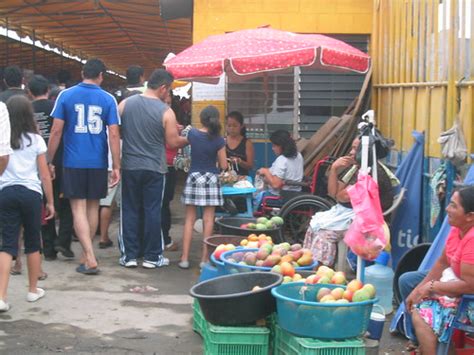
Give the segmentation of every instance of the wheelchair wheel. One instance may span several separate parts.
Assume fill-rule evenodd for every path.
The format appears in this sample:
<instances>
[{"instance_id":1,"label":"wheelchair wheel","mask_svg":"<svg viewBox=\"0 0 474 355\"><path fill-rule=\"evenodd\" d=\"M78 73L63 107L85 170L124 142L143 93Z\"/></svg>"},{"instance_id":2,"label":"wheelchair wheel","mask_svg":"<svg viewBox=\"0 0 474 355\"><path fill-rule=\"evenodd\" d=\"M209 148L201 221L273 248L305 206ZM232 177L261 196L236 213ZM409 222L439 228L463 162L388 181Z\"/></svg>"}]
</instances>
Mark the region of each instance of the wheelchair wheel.
<instances>
[{"instance_id":1,"label":"wheelchair wheel","mask_svg":"<svg viewBox=\"0 0 474 355\"><path fill-rule=\"evenodd\" d=\"M291 244L298 243L303 243L307 228L312 217L316 212L325 211L331 208L332 204L328 201L320 197L308 194L304 194L293 198L286 202L282 207L278 215L284 219L284 224L282 228L283 239Z\"/></svg>"}]
</instances>

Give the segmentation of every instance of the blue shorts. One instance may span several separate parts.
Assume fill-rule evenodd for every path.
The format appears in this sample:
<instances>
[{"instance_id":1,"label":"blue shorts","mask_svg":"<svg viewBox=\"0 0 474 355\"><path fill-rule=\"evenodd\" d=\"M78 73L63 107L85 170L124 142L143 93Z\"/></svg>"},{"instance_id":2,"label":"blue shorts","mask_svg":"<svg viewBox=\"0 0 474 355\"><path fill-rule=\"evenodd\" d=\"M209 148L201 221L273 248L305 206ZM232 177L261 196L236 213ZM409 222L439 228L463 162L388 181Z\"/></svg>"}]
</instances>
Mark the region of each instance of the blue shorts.
<instances>
[{"instance_id":1,"label":"blue shorts","mask_svg":"<svg viewBox=\"0 0 474 355\"><path fill-rule=\"evenodd\" d=\"M107 196L108 186L108 173L107 169L93 169L71 168L63 168L63 183L62 188L65 198L74 199L78 199L99 200Z\"/></svg>"},{"instance_id":2,"label":"blue shorts","mask_svg":"<svg viewBox=\"0 0 474 355\"><path fill-rule=\"evenodd\" d=\"M41 194L37 192L20 185L6 187L0 191L0 251L5 252L15 257L18 253L19 237L21 226L25 229L23 233L24 238L25 254L33 253L39 251L41 247L41 223L42 199Z\"/></svg>"}]
</instances>

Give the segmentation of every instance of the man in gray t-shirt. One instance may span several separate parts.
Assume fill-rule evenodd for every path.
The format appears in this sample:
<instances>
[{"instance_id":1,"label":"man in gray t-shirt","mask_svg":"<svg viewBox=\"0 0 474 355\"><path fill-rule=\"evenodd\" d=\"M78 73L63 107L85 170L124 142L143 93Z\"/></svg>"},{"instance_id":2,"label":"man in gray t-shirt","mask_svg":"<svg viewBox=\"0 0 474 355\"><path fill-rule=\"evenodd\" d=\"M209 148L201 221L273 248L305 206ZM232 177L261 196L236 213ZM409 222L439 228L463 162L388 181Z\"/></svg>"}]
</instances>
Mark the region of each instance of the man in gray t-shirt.
<instances>
[{"instance_id":1,"label":"man in gray t-shirt","mask_svg":"<svg viewBox=\"0 0 474 355\"><path fill-rule=\"evenodd\" d=\"M187 144L187 140L178 135L176 119L174 113L164 102L169 93L173 78L171 74L165 70L157 69L151 75L147 84L147 88L143 94L131 96L120 103L119 108L122 125L122 203L121 234L119 238L121 254L120 265L130 268L136 267L140 249L144 251L142 267L152 269L169 265L169 260L163 256L163 242L161 232L161 203L164 187L164 176L167 171L165 151L165 142L172 148L182 147ZM143 239L139 238L140 222L139 214L143 211Z\"/></svg>"}]
</instances>

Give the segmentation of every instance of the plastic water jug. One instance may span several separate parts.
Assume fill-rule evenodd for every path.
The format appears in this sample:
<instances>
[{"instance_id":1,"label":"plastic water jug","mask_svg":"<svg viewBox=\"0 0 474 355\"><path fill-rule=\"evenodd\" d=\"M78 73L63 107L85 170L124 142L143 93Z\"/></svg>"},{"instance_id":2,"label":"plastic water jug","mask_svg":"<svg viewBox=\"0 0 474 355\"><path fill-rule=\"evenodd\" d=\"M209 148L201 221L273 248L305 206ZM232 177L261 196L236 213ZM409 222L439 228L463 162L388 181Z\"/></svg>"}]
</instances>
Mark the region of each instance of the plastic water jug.
<instances>
[{"instance_id":1,"label":"plastic water jug","mask_svg":"<svg viewBox=\"0 0 474 355\"><path fill-rule=\"evenodd\" d=\"M393 300L393 283L394 273L391 267L387 266L390 256L387 252L382 252L375 261L375 264L370 266L365 269L365 283L373 284L376 289L376 296L379 300L377 304L383 307L386 315L393 311L392 298Z\"/></svg>"}]
</instances>

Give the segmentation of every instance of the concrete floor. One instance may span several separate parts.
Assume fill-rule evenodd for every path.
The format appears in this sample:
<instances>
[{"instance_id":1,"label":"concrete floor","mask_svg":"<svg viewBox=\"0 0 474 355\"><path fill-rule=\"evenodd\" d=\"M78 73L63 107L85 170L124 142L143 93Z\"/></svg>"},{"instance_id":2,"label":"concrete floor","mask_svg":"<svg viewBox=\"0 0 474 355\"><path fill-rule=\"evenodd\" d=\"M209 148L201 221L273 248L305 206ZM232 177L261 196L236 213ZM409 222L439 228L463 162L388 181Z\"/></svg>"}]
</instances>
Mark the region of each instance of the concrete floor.
<instances>
[{"instance_id":1,"label":"concrete floor","mask_svg":"<svg viewBox=\"0 0 474 355\"><path fill-rule=\"evenodd\" d=\"M118 252L116 240L118 221L116 214L109 232L116 246L104 250L96 248L102 274L95 276L87 276L76 273L77 260L67 260L59 256L57 261L43 261L43 268L50 276L38 284L47 291L45 298L35 303L26 303L27 283L25 267L22 275L10 277L8 301L13 306L10 311L0 315L0 354L27 354L36 353L49 354L61 352L76 353L135 354L202 354L202 339L192 331L192 300L188 292L199 276L200 235L195 235L190 270L181 270L176 266L181 252L166 253L172 262L170 266L156 270L126 269L118 265ZM178 187L173 207L172 237L180 242L184 221L184 212L178 197L182 189ZM403 338L390 336L386 330L378 353L383 354L401 354L405 342ZM137 287L150 286L159 290L139 293L130 291ZM80 243L73 243L73 249L77 256L80 252Z\"/></svg>"}]
</instances>

